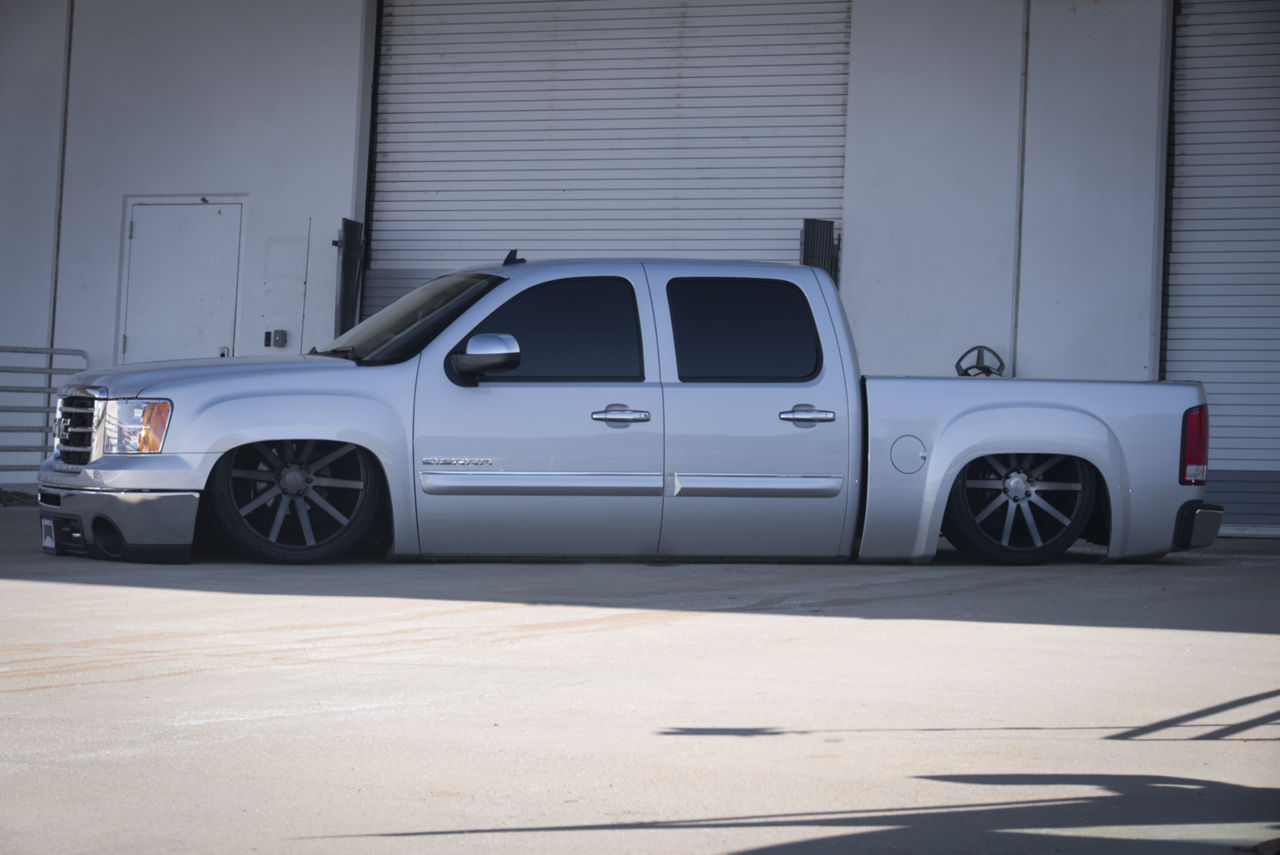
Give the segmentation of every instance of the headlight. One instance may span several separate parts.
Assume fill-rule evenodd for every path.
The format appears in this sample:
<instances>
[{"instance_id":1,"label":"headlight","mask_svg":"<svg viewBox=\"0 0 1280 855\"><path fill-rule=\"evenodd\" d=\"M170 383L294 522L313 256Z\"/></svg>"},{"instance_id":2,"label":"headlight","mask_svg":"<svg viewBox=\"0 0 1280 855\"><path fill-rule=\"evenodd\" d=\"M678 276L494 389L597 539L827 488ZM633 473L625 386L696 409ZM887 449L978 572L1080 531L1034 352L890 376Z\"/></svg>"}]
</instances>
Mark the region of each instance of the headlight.
<instances>
[{"instance_id":1,"label":"headlight","mask_svg":"<svg viewBox=\"0 0 1280 855\"><path fill-rule=\"evenodd\" d=\"M161 451L171 412L171 402L164 400L123 399L100 401L101 412L95 433L94 459L102 454L156 453Z\"/></svg>"}]
</instances>

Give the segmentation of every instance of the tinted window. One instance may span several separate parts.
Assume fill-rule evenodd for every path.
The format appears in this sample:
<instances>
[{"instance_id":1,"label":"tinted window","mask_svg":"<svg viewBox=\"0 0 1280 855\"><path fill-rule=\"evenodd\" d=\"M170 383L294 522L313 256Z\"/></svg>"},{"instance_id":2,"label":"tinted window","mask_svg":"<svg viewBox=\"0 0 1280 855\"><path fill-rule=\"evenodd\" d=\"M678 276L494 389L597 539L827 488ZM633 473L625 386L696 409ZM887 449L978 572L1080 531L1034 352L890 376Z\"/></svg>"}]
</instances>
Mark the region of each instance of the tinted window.
<instances>
[{"instance_id":1,"label":"tinted window","mask_svg":"<svg viewBox=\"0 0 1280 855\"><path fill-rule=\"evenodd\" d=\"M776 280L721 278L681 278L670 280L667 289L675 341L678 373L681 381L792 382L814 378L821 367L821 350L809 303L801 290L792 283Z\"/></svg>"},{"instance_id":2,"label":"tinted window","mask_svg":"<svg viewBox=\"0 0 1280 855\"><path fill-rule=\"evenodd\" d=\"M643 381L643 366L639 320L633 287L627 280L618 278L577 278L556 281L533 287L508 301L475 329L473 333L506 333L515 336L521 348L521 364L515 369L486 376L490 381L523 380Z\"/></svg>"}]
</instances>

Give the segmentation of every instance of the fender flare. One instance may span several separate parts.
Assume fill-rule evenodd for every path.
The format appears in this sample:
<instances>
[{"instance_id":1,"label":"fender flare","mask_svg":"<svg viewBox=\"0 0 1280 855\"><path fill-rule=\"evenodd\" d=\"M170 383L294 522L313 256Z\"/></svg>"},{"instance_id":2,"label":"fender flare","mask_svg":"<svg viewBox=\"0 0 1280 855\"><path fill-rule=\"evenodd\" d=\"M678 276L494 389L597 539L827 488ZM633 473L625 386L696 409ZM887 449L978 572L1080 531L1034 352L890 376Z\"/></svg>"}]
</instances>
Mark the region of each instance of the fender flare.
<instances>
[{"instance_id":1,"label":"fender flare","mask_svg":"<svg viewBox=\"0 0 1280 855\"><path fill-rule=\"evenodd\" d=\"M939 532L952 485L965 465L987 454L1014 453L1062 454L1082 459L1094 467L1110 497L1112 532L1124 533L1128 515L1128 472L1122 447L1117 437L1104 422L1092 414L1076 408L1010 405L973 411L960 415L941 430L928 464L929 497L933 506L928 509L925 531Z\"/></svg>"},{"instance_id":2,"label":"fender flare","mask_svg":"<svg viewBox=\"0 0 1280 855\"><path fill-rule=\"evenodd\" d=\"M876 489L870 482L873 466L868 466L868 504L883 499L898 507L884 509L888 514L913 512L905 503L913 503L917 525L913 532L902 531L903 539L910 537L911 543L874 542L872 559L894 555L918 562L928 561L935 555L938 535L953 484L964 466L987 454L1027 453L1068 455L1082 459L1094 467L1108 493L1111 507L1112 554L1121 554L1129 513L1129 473L1119 439L1099 417L1076 407L1016 404L986 405L962 412L940 426L928 447L925 465L910 488L914 495L909 497L904 489ZM892 476L882 474L881 478L892 483Z\"/></svg>"}]
</instances>

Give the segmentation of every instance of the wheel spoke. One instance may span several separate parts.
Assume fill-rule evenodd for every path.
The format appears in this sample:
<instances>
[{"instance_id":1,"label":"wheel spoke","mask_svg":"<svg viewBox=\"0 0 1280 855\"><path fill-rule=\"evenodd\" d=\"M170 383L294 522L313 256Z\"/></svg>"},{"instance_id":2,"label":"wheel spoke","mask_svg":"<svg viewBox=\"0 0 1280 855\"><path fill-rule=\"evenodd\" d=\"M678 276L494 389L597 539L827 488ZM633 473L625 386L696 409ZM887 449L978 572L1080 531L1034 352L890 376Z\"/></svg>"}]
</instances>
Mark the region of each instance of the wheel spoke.
<instances>
[{"instance_id":1,"label":"wheel spoke","mask_svg":"<svg viewBox=\"0 0 1280 855\"><path fill-rule=\"evenodd\" d=\"M267 470L257 469L232 469L230 473L231 477L235 478L252 480L257 482L266 483L271 483L275 475Z\"/></svg>"},{"instance_id":2,"label":"wheel spoke","mask_svg":"<svg viewBox=\"0 0 1280 855\"><path fill-rule=\"evenodd\" d=\"M1081 491L1082 485L1078 482L1036 482L1035 487L1036 491Z\"/></svg>"},{"instance_id":3,"label":"wheel spoke","mask_svg":"<svg viewBox=\"0 0 1280 855\"><path fill-rule=\"evenodd\" d=\"M310 520L310 515L302 496L294 496L293 500L299 519L306 545L311 546L315 545L315 539Z\"/></svg>"},{"instance_id":4,"label":"wheel spoke","mask_svg":"<svg viewBox=\"0 0 1280 855\"><path fill-rule=\"evenodd\" d=\"M1060 511L1038 495L1033 495L1029 499L1030 503L1034 504L1052 517L1061 524L1064 528L1070 525L1071 519L1060 512Z\"/></svg>"},{"instance_id":5,"label":"wheel spoke","mask_svg":"<svg viewBox=\"0 0 1280 855\"><path fill-rule=\"evenodd\" d=\"M270 467L275 470L282 469L285 465L273 451L263 443L255 443L253 447L258 451L267 462Z\"/></svg>"},{"instance_id":6,"label":"wheel spoke","mask_svg":"<svg viewBox=\"0 0 1280 855\"><path fill-rule=\"evenodd\" d=\"M1022 516L1031 536L1034 546L1038 548L1043 546L1043 542L1037 526L1029 503L1020 505Z\"/></svg>"},{"instance_id":7,"label":"wheel spoke","mask_svg":"<svg viewBox=\"0 0 1280 855\"><path fill-rule=\"evenodd\" d=\"M245 505L239 508L239 514L243 517L270 501L282 493L278 485L274 485L267 490L261 493L251 501Z\"/></svg>"},{"instance_id":8,"label":"wheel spoke","mask_svg":"<svg viewBox=\"0 0 1280 855\"><path fill-rule=\"evenodd\" d=\"M293 503L289 500L280 501L272 526L268 535L268 540L275 544L278 541L281 528L287 513L288 508Z\"/></svg>"},{"instance_id":9,"label":"wheel spoke","mask_svg":"<svg viewBox=\"0 0 1280 855\"><path fill-rule=\"evenodd\" d=\"M997 474L1001 479L1010 471L1011 467L1006 466L1000 462L995 455L989 455L983 458Z\"/></svg>"},{"instance_id":10,"label":"wheel spoke","mask_svg":"<svg viewBox=\"0 0 1280 855\"><path fill-rule=\"evenodd\" d=\"M1065 458L1061 455L1055 455L1046 460L1029 472L1029 476L1034 480L1038 480L1046 472L1055 466Z\"/></svg>"},{"instance_id":11,"label":"wheel spoke","mask_svg":"<svg viewBox=\"0 0 1280 855\"><path fill-rule=\"evenodd\" d=\"M972 479L964 481L964 486L969 489L979 489L1001 491L1004 482L1000 479Z\"/></svg>"},{"instance_id":12,"label":"wheel spoke","mask_svg":"<svg viewBox=\"0 0 1280 855\"><path fill-rule=\"evenodd\" d=\"M312 481L312 487L319 487L362 490L365 486L365 482L361 480L342 479L323 477L315 477Z\"/></svg>"},{"instance_id":13,"label":"wheel spoke","mask_svg":"<svg viewBox=\"0 0 1280 855\"><path fill-rule=\"evenodd\" d=\"M1017 511L1017 506L1012 502L1007 502L1005 517L1000 542L1006 547L1010 546L1012 531Z\"/></svg>"},{"instance_id":14,"label":"wheel spoke","mask_svg":"<svg viewBox=\"0 0 1280 855\"><path fill-rule=\"evenodd\" d=\"M305 494L306 498L341 524L345 526L349 522L348 518L335 508L314 490L309 488Z\"/></svg>"},{"instance_id":15,"label":"wheel spoke","mask_svg":"<svg viewBox=\"0 0 1280 855\"><path fill-rule=\"evenodd\" d=\"M976 523L980 524L989 516L998 509L1001 504L1008 502L1008 498L1003 495L999 495L994 499L979 513L973 518Z\"/></svg>"},{"instance_id":16,"label":"wheel spoke","mask_svg":"<svg viewBox=\"0 0 1280 855\"><path fill-rule=\"evenodd\" d=\"M355 450L354 444L347 444L342 446L333 452L307 466L306 470L308 474L312 475L349 453Z\"/></svg>"}]
</instances>

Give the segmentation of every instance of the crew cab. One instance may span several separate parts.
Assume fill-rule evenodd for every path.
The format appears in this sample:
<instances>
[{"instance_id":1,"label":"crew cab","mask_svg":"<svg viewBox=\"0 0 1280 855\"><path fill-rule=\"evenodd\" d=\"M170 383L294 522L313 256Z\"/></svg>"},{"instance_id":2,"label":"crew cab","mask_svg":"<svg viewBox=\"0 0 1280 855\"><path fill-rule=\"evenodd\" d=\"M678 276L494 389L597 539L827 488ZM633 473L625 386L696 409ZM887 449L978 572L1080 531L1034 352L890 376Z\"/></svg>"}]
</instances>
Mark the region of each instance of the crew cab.
<instances>
[{"instance_id":1,"label":"crew cab","mask_svg":"<svg viewBox=\"0 0 1280 855\"><path fill-rule=\"evenodd\" d=\"M1204 502L1208 433L1205 396L1199 384L863 377L836 287L823 271L803 266L676 260L582 260L527 263L511 254L504 263L437 277L311 354L284 358L199 360L116 367L76 375L60 390L56 450L40 469L39 507L45 550L127 559L185 560L200 520L247 557L300 563L331 558L381 530L390 556L442 558L561 556L685 559L737 557L920 562L933 558L941 535L982 562L1033 563L1054 559L1081 538L1105 545L1109 559L1147 557L1212 542L1223 511Z\"/></svg>"}]
</instances>

